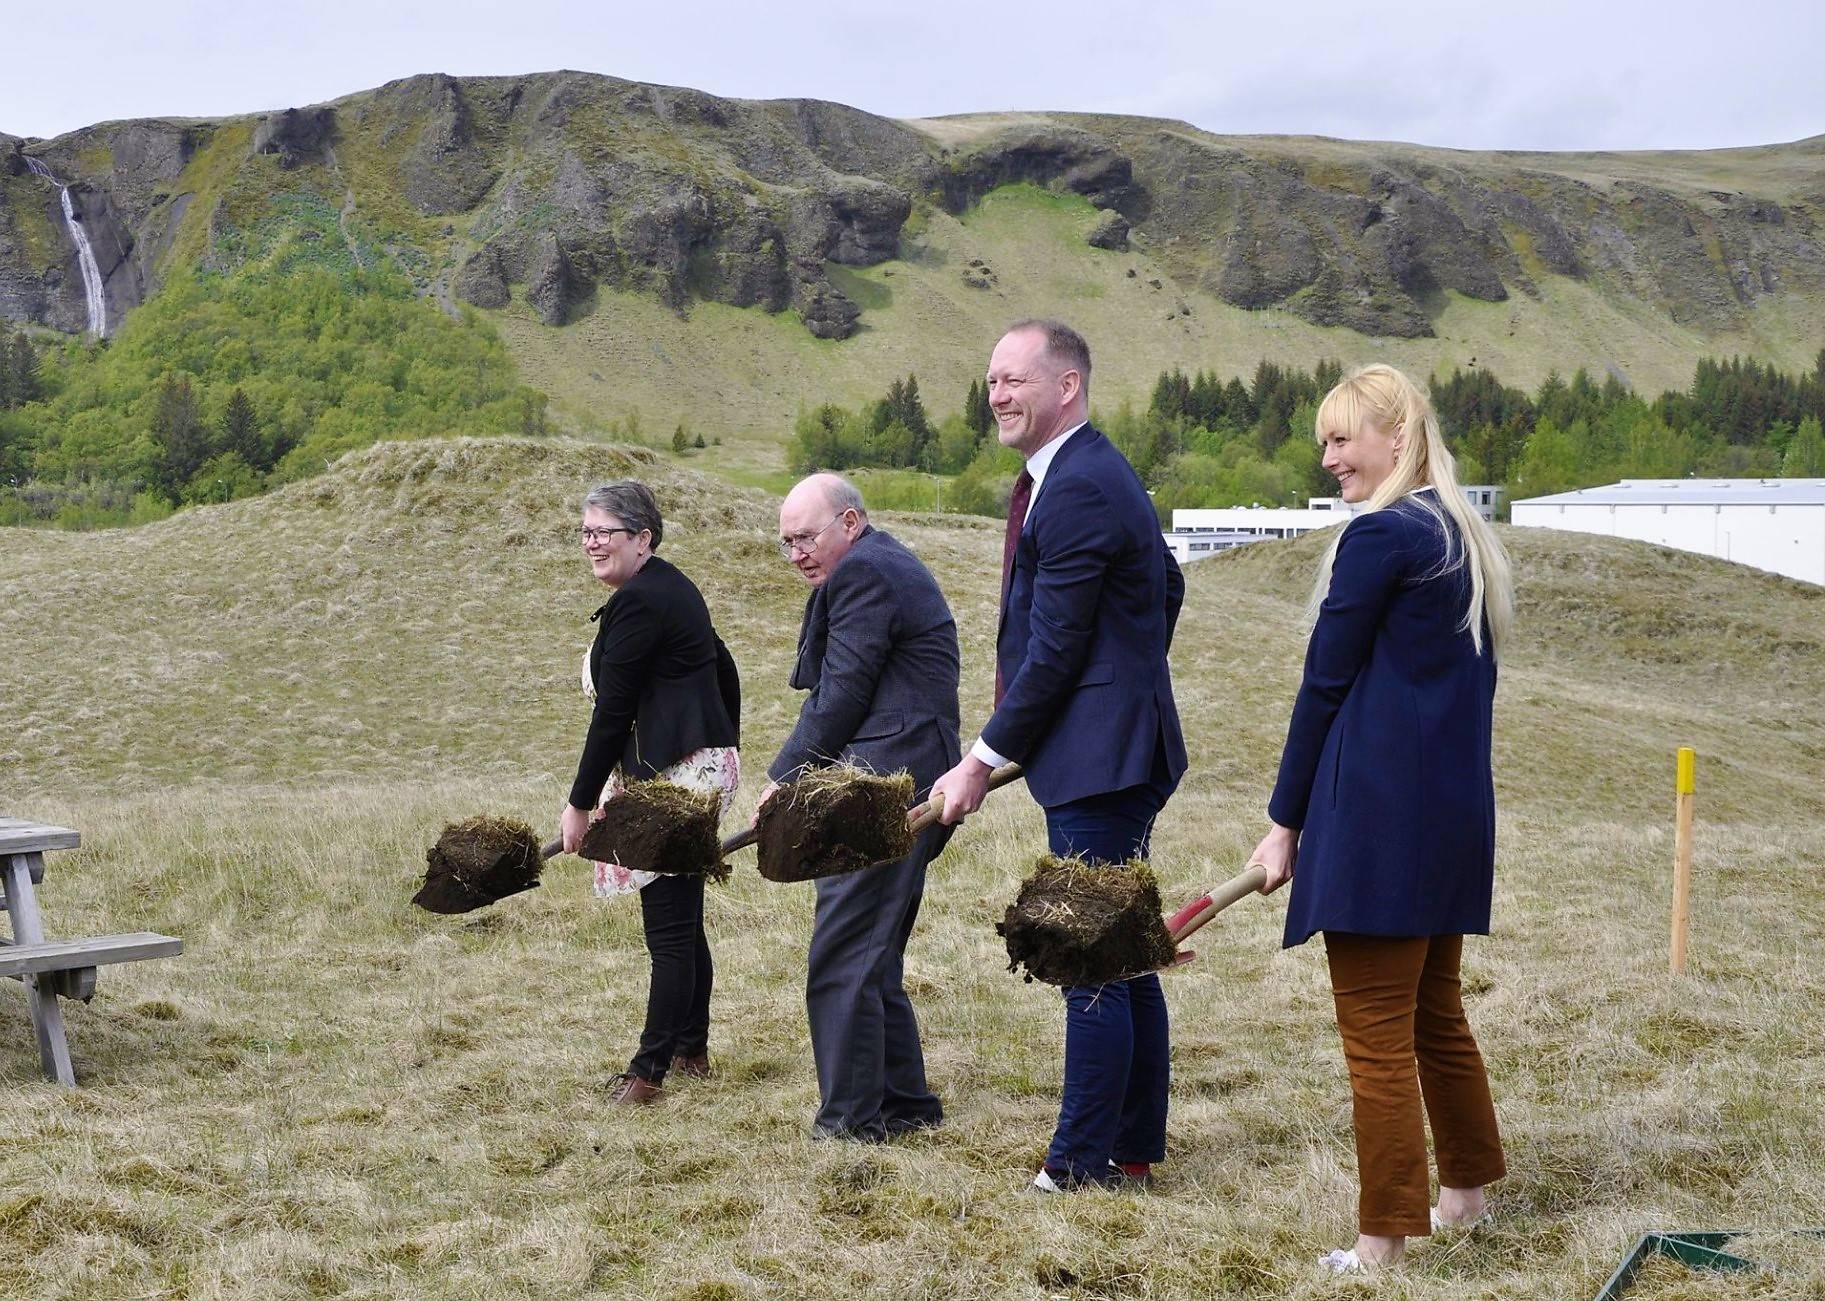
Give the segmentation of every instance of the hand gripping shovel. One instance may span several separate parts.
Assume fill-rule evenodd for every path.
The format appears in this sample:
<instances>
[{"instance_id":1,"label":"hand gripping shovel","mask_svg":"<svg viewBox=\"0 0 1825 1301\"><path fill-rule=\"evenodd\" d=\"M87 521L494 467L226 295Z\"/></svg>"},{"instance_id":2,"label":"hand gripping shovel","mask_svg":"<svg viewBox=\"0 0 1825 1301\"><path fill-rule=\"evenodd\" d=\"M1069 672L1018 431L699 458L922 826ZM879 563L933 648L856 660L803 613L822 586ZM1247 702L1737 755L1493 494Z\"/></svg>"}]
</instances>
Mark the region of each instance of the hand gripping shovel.
<instances>
[{"instance_id":1,"label":"hand gripping shovel","mask_svg":"<svg viewBox=\"0 0 1825 1301\"><path fill-rule=\"evenodd\" d=\"M914 838L938 820L942 799L906 808L910 779L844 775L832 781L814 772L798 782L786 783L763 807L755 826L721 842L724 854L758 843L758 870L769 881L788 883L835 875L899 859L911 851ZM1012 763L994 771L987 786L991 791L1021 778L1024 770Z\"/></svg>"}]
</instances>

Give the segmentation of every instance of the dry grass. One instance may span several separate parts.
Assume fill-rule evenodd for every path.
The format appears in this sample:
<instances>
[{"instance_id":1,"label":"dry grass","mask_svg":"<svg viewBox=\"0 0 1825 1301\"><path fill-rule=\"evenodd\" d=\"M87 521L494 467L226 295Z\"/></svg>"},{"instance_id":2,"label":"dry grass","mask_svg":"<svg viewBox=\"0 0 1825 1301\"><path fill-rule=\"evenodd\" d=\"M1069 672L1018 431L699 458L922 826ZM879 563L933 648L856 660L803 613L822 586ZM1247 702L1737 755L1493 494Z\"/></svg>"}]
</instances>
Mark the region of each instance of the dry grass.
<instances>
[{"instance_id":1,"label":"dry grass","mask_svg":"<svg viewBox=\"0 0 1825 1301\"><path fill-rule=\"evenodd\" d=\"M711 1082L678 1084L666 1106L627 1117L604 1107L599 1087L631 1050L645 994L637 907L595 901L575 860L551 863L544 887L465 918L427 917L406 903L439 826L487 810L551 832L587 712L575 676L598 600L567 534L580 487L629 466L612 448L511 440L376 447L309 485L126 533L0 533L0 696L9 702L5 812L81 826L86 847L54 856L43 899L53 935L149 927L185 937L183 958L104 973L95 1003L67 1010L81 1091L40 1084L19 989L0 993L0 1296L804 1297L1590 1297L1640 1231L1825 1224L1825 899L1817 880L1825 741L1825 605L1814 589L1628 543L1512 532L1525 616L1498 698L1502 816L1495 936L1471 944L1466 975L1510 1150L1493 1234L1424 1247L1388 1282L1322 1281L1309 1261L1349 1236L1354 1191L1347 1090L1318 951L1277 949L1279 901L1243 901L1198 936L1199 961L1167 977L1176 1023L1171 1155L1153 1195L1021 1196L1056 1114L1057 993L1010 976L993 927L1043 840L1039 816L1019 790L997 794L936 864L907 968L948 1126L882 1149L815 1144L804 1137L816 1100L801 998L811 890L765 883L744 862L708 904L718 975ZM1193 568L1174 662L1195 768L1160 823L1155 862L1169 906L1230 873L1255 840L1299 661L1297 616L1316 542L1255 547ZM749 802L796 705L783 686L804 589L767 546L771 503L662 466L641 465L667 506L666 554L699 579L745 673ZM970 725L986 713L997 529L914 518L885 521L932 562L960 614ZM1692 974L1664 974L1672 750L1699 745L1701 808ZM1784 1238L1744 1244L1786 1273L1719 1281L1656 1265L1636 1296L1820 1297L1825 1275Z\"/></svg>"}]
</instances>

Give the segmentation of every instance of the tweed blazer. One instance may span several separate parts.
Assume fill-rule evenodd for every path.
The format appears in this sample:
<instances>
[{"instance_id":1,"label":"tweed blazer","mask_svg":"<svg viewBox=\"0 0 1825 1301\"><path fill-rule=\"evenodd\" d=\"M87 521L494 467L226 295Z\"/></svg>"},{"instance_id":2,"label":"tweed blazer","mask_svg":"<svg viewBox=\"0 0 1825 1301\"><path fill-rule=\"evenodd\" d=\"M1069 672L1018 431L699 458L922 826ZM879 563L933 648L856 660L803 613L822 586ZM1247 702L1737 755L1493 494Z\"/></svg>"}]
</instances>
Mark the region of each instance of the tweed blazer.
<instances>
[{"instance_id":1,"label":"tweed blazer","mask_svg":"<svg viewBox=\"0 0 1825 1301\"><path fill-rule=\"evenodd\" d=\"M916 555L889 534L869 525L806 603L790 686L807 692L795 728L768 769L772 780L787 781L806 767L851 761L881 772L911 771L921 799L934 780L960 760L958 691L960 663L956 624L934 577Z\"/></svg>"}]
</instances>

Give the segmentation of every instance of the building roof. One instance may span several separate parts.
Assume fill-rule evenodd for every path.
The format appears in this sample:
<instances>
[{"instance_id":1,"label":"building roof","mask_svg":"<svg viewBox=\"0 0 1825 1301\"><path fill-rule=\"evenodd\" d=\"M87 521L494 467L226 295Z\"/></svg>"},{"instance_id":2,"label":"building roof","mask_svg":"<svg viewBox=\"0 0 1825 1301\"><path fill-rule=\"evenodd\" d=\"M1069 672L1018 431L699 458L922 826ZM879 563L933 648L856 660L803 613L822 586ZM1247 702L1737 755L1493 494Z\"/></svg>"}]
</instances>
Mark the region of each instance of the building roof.
<instances>
[{"instance_id":1,"label":"building roof","mask_svg":"<svg viewBox=\"0 0 1825 1301\"><path fill-rule=\"evenodd\" d=\"M1537 505L1825 505L1825 478L1794 479L1664 479L1624 480L1614 484L1513 501L1512 506Z\"/></svg>"}]
</instances>

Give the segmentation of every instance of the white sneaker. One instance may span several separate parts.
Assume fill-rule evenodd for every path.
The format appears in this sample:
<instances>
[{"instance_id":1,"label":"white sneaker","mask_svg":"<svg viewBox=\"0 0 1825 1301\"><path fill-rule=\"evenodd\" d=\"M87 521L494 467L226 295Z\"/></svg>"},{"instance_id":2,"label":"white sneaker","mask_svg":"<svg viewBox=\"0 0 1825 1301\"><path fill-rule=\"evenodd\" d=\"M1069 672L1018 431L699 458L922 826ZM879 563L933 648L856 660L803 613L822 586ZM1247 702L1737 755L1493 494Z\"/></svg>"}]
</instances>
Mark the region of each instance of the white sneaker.
<instances>
[{"instance_id":1,"label":"white sneaker","mask_svg":"<svg viewBox=\"0 0 1825 1301\"><path fill-rule=\"evenodd\" d=\"M1494 1221L1493 1211L1487 1208L1479 1215L1468 1221L1447 1221L1442 1218L1438 1209L1435 1205L1430 1211L1430 1223L1433 1234L1450 1233L1469 1233L1479 1228L1492 1225Z\"/></svg>"},{"instance_id":2,"label":"white sneaker","mask_svg":"<svg viewBox=\"0 0 1825 1301\"><path fill-rule=\"evenodd\" d=\"M1356 1250L1334 1249L1318 1259L1320 1267L1336 1275L1369 1273L1370 1266L1360 1259Z\"/></svg>"},{"instance_id":3,"label":"white sneaker","mask_svg":"<svg viewBox=\"0 0 1825 1301\"><path fill-rule=\"evenodd\" d=\"M1047 1169L1043 1168L1036 1174L1029 1188L1030 1192L1045 1194L1062 1194L1071 1190L1054 1180Z\"/></svg>"}]
</instances>

